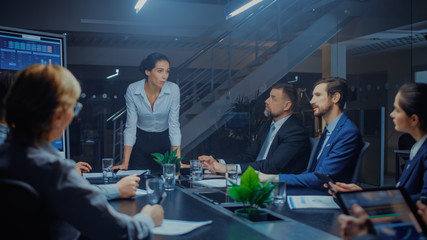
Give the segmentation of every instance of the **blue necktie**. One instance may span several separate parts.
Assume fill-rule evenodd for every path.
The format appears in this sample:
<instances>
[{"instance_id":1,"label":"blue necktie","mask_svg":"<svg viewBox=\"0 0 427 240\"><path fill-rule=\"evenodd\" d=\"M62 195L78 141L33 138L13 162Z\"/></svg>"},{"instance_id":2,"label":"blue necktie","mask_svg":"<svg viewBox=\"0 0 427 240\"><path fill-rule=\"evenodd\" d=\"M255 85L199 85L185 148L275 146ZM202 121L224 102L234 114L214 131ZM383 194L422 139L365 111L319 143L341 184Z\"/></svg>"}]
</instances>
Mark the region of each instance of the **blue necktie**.
<instances>
[{"instance_id":1,"label":"blue necktie","mask_svg":"<svg viewBox=\"0 0 427 240\"><path fill-rule=\"evenodd\" d=\"M326 127L325 126L324 132L323 132L316 148L316 151L313 157L314 157L313 161L314 161L310 168L309 172L313 172L315 170L318 160L318 156L321 150L322 150L322 146L324 145L324 142L326 138L328 131Z\"/></svg>"},{"instance_id":2,"label":"blue necktie","mask_svg":"<svg viewBox=\"0 0 427 240\"><path fill-rule=\"evenodd\" d=\"M257 159L257 161L266 159L267 154L270 146L273 139L272 136L275 129L275 126L273 120L269 131L269 132L258 155L256 161Z\"/></svg>"}]
</instances>

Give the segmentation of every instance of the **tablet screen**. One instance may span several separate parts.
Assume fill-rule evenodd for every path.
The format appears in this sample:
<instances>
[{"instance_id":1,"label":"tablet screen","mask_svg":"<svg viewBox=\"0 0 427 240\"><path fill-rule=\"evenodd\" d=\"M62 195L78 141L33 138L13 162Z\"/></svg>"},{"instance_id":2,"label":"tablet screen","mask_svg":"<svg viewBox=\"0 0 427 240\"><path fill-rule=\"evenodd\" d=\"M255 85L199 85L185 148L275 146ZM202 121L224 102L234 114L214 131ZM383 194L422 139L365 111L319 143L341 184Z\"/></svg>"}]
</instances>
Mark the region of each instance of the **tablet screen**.
<instances>
[{"instance_id":1,"label":"tablet screen","mask_svg":"<svg viewBox=\"0 0 427 240\"><path fill-rule=\"evenodd\" d=\"M424 225L419 217L415 212L414 207L410 199L399 189L381 189L379 190L371 190L356 192L347 192L339 193L338 196L339 200L343 207L345 212L352 215L351 206L356 203L364 208L373 223L378 236L382 239L419 239L423 237L423 231Z\"/></svg>"}]
</instances>

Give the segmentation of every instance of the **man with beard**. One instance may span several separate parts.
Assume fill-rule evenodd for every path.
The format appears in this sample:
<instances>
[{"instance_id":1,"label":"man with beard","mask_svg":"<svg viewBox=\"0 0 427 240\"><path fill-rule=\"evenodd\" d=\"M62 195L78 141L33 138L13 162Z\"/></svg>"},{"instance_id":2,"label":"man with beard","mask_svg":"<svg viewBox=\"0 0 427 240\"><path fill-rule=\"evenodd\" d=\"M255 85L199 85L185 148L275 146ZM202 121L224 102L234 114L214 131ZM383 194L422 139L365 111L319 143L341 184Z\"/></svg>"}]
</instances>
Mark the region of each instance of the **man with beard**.
<instances>
[{"instance_id":1,"label":"man with beard","mask_svg":"<svg viewBox=\"0 0 427 240\"><path fill-rule=\"evenodd\" d=\"M225 173L225 164L236 163L239 173L244 172L250 165L256 170L272 174L285 173L300 173L306 169L308 163L310 152L310 145L308 137L303 127L299 122L293 112L296 107L298 97L296 89L292 86L288 84L277 84L271 89L269 98L265 102L265 112L266 117L271 117L271 119L262 125L258 133L258 137L244 153L225 160L218 161L211 156L201 155L198 159L204 162L206 168L212 172Z\"/></svg>"},{"instance_id":2,"label":"man with beard","mask_svg":"<svg viewBox=\"0 0 427 240\"><path fill-rule=\"evenodd\" d=\"M358 129L343 112L344 107L347 95L347 85L345 80L341 78L327 78L316 82L313 91L313 96L310 102L313 108L315 116L322 116L327 125L321 137L312 161L305 172L298 174L286 174L274 175L260 173L259 177L262 182L272 177L276 177L275 181L286 182L287 186L312 188L326 190L323 186L324 182L319 179L314 173L319 173L329 175L334 181L345 182L350 182L354 171L358 155L362 147L362 140Z\"/></svg>"}]
</instances>

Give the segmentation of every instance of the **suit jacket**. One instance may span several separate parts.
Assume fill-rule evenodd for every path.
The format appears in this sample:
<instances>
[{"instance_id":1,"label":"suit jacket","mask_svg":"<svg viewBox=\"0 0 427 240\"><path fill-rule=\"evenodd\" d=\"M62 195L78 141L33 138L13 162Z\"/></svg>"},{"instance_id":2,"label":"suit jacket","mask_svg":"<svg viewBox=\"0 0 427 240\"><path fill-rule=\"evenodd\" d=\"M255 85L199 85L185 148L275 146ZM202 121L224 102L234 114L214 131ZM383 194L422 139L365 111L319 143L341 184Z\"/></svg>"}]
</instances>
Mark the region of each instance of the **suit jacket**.
<instances>
[{"instance_id":1,"label":"suit jacket","mask_svg":"<svg viewBox=\"0 0 427 240\"><path fill-rule=\"evenodd\" d=\"M352 177L359 153L362 147L362 139L358 129L345 114L343 114L337 124L330 136L319 158L313 171L307 170L300 174L279 174L279 181L286 182L287 186L304 187L319 189L323 189L323 182L313 173L316 172L329 175L334 181L345 182L351 182Z\"/></svg>"},{"instance_id":2,"label":"suit jacket","mask_svg":"<svg viewBox=\"0 0 427 240\"><path fill-rule=\"evenodd\" d=\"M227 159L227 163L239 163L243 173L246 170L248 166L252 166L255 170L270 174L289 173L300 173L306 169L308 163L310 152L310 145L308 137L303 127L299 122L295 115L291 115L284 123L278 131L272 142L269 151L265 160L256 161L256 159L268 134L271 124L271 120L262 125L258 133L258 137L244 153L229 159Z\"/></svg>"},{"instance_id":3,"label":"suit jacket","mask_svg":"<svg viewBox=\"0 0 427 240\"><path fill-rule=\"evenodd\" d=\"M398 182L400 186L405 188L405 189L411 197L414 202L420 199L421 196L427 196L427 140L426 140L412 160L407 160L404 169L400 178Z\"/></svg>"}]
</instances>

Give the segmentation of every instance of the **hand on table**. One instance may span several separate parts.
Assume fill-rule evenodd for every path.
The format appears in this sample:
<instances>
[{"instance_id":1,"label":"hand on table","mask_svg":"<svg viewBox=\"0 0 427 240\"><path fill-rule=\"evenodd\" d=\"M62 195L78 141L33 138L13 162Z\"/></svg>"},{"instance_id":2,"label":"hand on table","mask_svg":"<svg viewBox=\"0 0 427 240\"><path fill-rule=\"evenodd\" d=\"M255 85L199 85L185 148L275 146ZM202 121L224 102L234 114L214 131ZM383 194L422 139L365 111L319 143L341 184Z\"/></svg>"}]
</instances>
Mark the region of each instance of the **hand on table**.
<instances>
[{"instance_id":1,"label":"hand on table","mask_svg":"<svg viewBox=\"0 0 427 240\"><path fill-rule=\"evenodd\" d=\"M329 194L331 194L334 198L335 196L336 198L335 193L340 192L345 192L358 191L362 191L363 189L359 186L355 184L351 183L350 184L338 182L332 183L333 182L329 182L333 190L328 190ZM326 188L328 188L328 185L326 184L322 185Z\"/></svg>"},{"instance_id":2,"label":"hand on table","mask_svg":"<svg viewBox=\"0 0 427 240\"><path fill-rule=\"evenodd\" d=\"M135 174L133 175L127 176L121 179L116 183L119 189L119 198L128 198L132 197L136 195L136 191L139 185L140 178Z\"/></svg>"},{"instance_id":3,"label":"hand on table","mask_svg":"<svg viewBox=\"0 0 427 240\"><path fill-rule=\"evenodd\" d=\"M113 170L128 170L128 164L126 164L122 163L122 164L114 166L113 165Z\"/></svg>"},{"instance_id":4,"label":"hand on table","mask_svg":"<svg viewBox=\"0 0 427 240\"><path fill-rule=\"evenodd\" d=\"M268 179L274 178L273 183L277 183L279 181L278 179L278 175L272 174L265 174L261 172L257 171L259 178L260 182L264 182L270 180Z\"/></svg>"},{"instance_id":5,"label":"hand on table","mask_svg":"<svg viewBox=\"0 0 427 240\"><path fill-rule=\"evenodd\" d=\"M351 239L357 237L369 234L376 234L374 229L373 224L369 218L369 216L362 207L356 204L352 205L352 211L355 216L356 217L343 214L338 215L338 220L341 225L341 236L343 240Z\"/></svg>"},{"instance_id":6,"label":"hand on table","mask_svg":"<svg viewBox=\"0 0 427 240\"><path fill-rule=\"evenodd\" d=\"M92 169L92 167L88 163L80 161L76 163L75 167L74 167L78 174L81 175L83 173L87 173L91 171Z\"/></svg>"},{"instance_id":7,"label":"hand on table","mask_svg":"<svg viewBox=\"0 0 427 240\"><path fill-rule=\"evenodd\" d=\"M152 219L156 227L161 225L164 218L164 210L162 206L157 204L155 205L147 205L141 210L141 214L142 213L149 215Z\"/></svg>"},{"instance_id":8,"label":"hand on table","mask_svg":"<svg viewBox=\"0 0 427 240\"><path fill-rule=\"evenodd\" d=\"M199 156L198 158L203 164L204 169L208 169L211 173L225 173L226 171L226 165L220 163L215 159L211 156L201 155L203 156Z\"/></svg>"}]
</instances>

